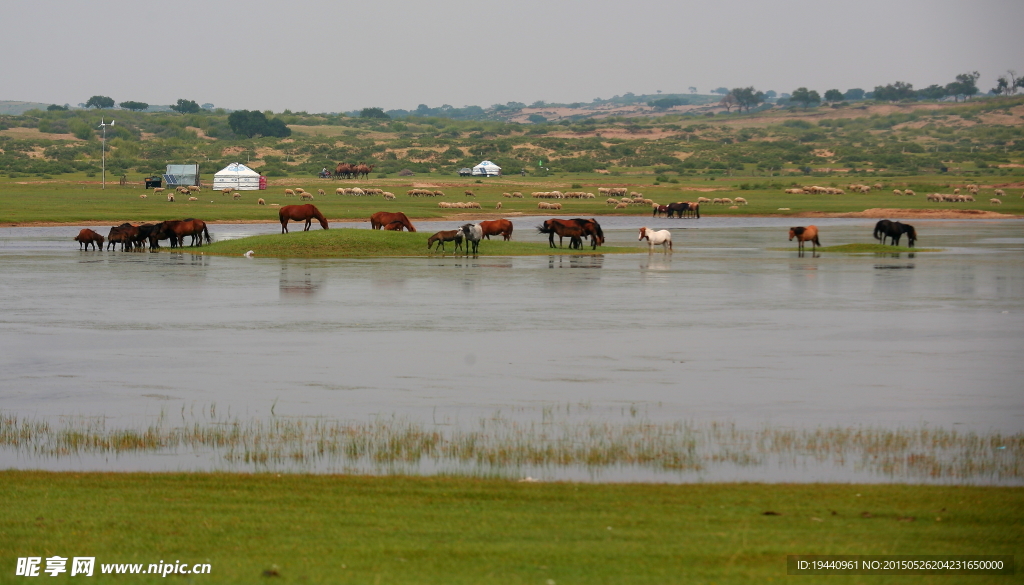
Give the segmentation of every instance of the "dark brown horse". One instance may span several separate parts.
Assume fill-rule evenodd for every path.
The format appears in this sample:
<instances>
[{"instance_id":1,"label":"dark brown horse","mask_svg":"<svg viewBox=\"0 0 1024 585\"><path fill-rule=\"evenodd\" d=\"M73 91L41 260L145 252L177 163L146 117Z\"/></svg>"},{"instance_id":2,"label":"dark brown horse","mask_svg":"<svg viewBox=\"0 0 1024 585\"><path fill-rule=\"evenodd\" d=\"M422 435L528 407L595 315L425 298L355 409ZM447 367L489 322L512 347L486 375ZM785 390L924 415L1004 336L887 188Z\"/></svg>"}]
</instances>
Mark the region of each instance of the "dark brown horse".
<instances>
[{"instance_id":1,"label":"dark brown horse","mask_svg":"<svg viewBox=\"0 0 1024 585\"><path fill-rule=\"evenodd\" d=\"M592 249L596 249L597 246L602 245L605 241L603 231L599 223L593 218L590 219L576 218L571 221L576 222L583 229L584 237L588 236L591 237Z\"/></svg>"},{"instance_id":2,"label":"dark brown horse","mask_svg":"<svg viewBox=\"0 0 1024 585\"><path fill-rule=\"evenodd\" d=\"M675 202L665 206L669 218L673 217L674 213L678 218L682 218L685 216L692 216L700 219L699 204L688 202Z\"/></svg>"},{"instance_id":3,"label":"dark brown horse","mask_svg":"<svg viewBox=\"0 0 1024 585\"><path fill-rule=\"evenodd\" d=\"M88 250L90 243L95 251L103 247L104 241L104 237L91 229L81 229L80 232L73 240L80 243L80 250L83 249Z\"/></svg>"},{"instance_id":4,"label":"dark brown horse","mask_svg":"<svg viewBox=\"0 0 1024 585\"><path fill-rule=\"evenodd\" d=\"M437 242L437 247L444 251L444 243L450 241L455 241L455 250L462 248L463 232L460 228L460 230L440 231L431 236L427 241L428 250L432 248L433 244Z\"/></svg>"},{"instance_id":5,"label":"dark brown horse","mask_svg":"<svg viewBox=\"0 0 1024 585\"><path fill-rule=\"evenodd\" d=\"M328 222L322 213L313 204L304 204L300 205L290 205L279 208L279 217L282 228L282 234L289 232L287 225L289 221L305 221L304 231L310 231L312 219L317 219L324 230L329 229Z\"/></svg>"},{"instance_id":6,"label":"dark brown horse","mask_svg":"<svg viewBox=\"0 0 1024 585\"><path fill-rule=\"evenodd\" d=\"M384 231L402 231L405 226L402 221L393 221L382 227Z\"/></svg>"},{"instance_id":7,"label":"dark brown horse","mask_svg":"<svg viewBox=\"0 0 1024 585\"><path fill-rule=\"evenodd\" d=\"M560 239L559 247L562 247L564 237L570 237L570 249L578 248L582 248L582 237L584 237L584 231L582 227L573 220L566 220L554 218L544 221L541 225L537 227L539 233L545 234L549 234L549 246L552 248L556 247L553 241L554 235L558 235Z\"/></svg>"},{"instance_id":8,"label":"dark brown horse","mask_svg":"<svg viewBox=\"0 0 1024 585\"><path fill-rule=\"evenodd\" d=\"M394 222L401 222L403 226L410 232L416 232L416 229L403 212L386 212L382 211L373 214L370 219L371 229L380 229Z\"/></svg>"},{"instance_id":9,"label":"dark brown horse","mask_svg":"<svg viewBox=\"0 0 1024 585\"><path fill-rule=\"evenodd\" d=\"M207 243L211 243L212 239L204 221L192 218L181 220L172 220L161 222L152 226L149 236L151 250L159 248L159 240L170 239L172 248L182 246L186 236L191 236L190 246L202 246L204 238Z\"/></svg>"},{"instance_id":10,"label":"dark brown horse","mask_svg":"<svg viewBox=\"0 0 1024 585\"><path fill-rule=\"evenodd\" d=\"M874 237L884 245L886 236L891 238L891 245L898 246L901 238L904 233L908 236L909 243L908 247L913 248L917 238L915 228L908 224L904 224L898 221L894 222L887 220L880 220L876 225L874 231Z\"/></svg>"},{"instance_id":11,"label":"dark brown horse","mask_svg":"<svg viewBox=\"0 0 1024 585\"><path fill-rule=\"evenodd\" d=\"M504 240L510 240L513 230L513 226L512 222L506 219L482 221L479 224L483 232L484 237L488 239L490 235L502 235Z\"/></svg>"},{"instance_id":12,"label":"dark brown horse","mask_svg":"<svg viewBox=\"0 0 1024 585\"><path fill-rule=\"evenodd\" d=\"M812 241L812 255L817 246L821 246L818 236L818 229L813 225L803 227L794 227L789 230L789 242L796 238L798 242L798 252L802 254L804 247L804 242L808 241Z\"/></svg>"}]
</instances>

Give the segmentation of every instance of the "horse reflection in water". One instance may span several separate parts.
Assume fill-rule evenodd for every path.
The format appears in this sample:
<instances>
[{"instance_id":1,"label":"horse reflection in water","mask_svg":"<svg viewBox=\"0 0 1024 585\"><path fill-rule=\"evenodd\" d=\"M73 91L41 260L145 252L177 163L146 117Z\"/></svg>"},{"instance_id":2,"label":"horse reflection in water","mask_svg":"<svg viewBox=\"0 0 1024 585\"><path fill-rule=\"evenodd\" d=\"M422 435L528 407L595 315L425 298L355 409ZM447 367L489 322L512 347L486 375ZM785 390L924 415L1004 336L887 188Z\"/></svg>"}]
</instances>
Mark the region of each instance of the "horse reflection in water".
<instances>
[{"instance_id":1,"label":"horse reflection in water","mask_svg":"<svg viewBox=\"0 0 1024 585\"><path fill-rule=\"evenodd\" d=\"M548 269L560 268L583 269L599 269L603 267L604 255L587 255L581 256L571 255L554 255L549 257Z\"/></svg>"},{"instance_id":2,"label":"horse reflection in water","mask_svg":"<svg viewBox=\"0 0 1024 585\"><path fill-rule=\"evenodd\" d=\"M313 296L319 292L325 281L325 277L311 268L307 262L283 262L279 277L279 290L282 297L286 296L295 298Z\"/></svg>"}]
</instances>

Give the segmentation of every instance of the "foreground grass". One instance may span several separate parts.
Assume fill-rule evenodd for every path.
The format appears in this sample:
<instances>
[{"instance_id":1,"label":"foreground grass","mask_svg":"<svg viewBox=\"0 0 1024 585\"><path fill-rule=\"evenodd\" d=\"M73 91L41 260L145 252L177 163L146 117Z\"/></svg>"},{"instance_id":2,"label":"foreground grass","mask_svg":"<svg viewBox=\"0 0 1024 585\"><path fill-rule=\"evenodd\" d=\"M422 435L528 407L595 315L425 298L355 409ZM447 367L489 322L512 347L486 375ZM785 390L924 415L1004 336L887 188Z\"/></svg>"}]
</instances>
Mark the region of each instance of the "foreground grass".
<instances>
[{"instance_id":1,"label":"foreground grass","mask_svg":"<svg viewBox=\"0 0 1024 585\"><path fill-rule=\"evenodd\" d=\"M316 226L307 232L299 231L303 228L301 224L291 224L292 232L285 234L255 236L218 242L193 251L215 255L241 255L252 249L256 257L303 258L360 257L383 257L440 255L440 251L431 252L427 250L426 243L432 232L402 232L345 228L323 230ZM591 254L595 252L586 244L582 250L571 250L567 247L551 249L547 243L511 241L504 241L499 237L480 242L479 254L490 256L517 256L563 254ZM638 253L640 248L613 247L603 246L598 248L598 253ZM449 255L455 247L451 241L444 245Z\"/></svg>"},{"instance_id":2,"label":"foreground grass","mask_svg":"<svg viewBox=\"0 0 1024 585\"><path fill-rule=\"evenodd\" d=\"M12 582L17 556L96 556L97 574L101 563L210 562L212 575L189 577L189 582L248 583L259 581L264 571L276 572L281 583L757 583L786 579L786 554L1024 554L1024 489L890 485L806 485L706 484L687 485L534 483L448 478L203 474L118 474L0 471L0 567L0 582ZM844 576L843 583L935 583L935 577ZM943 576L942 583L1007 583L1015 577ZM124 582L126 577L96 575L89 582ZM131 583L160 582L157 576L130 576Z\"/></svg>"}]
</instances>

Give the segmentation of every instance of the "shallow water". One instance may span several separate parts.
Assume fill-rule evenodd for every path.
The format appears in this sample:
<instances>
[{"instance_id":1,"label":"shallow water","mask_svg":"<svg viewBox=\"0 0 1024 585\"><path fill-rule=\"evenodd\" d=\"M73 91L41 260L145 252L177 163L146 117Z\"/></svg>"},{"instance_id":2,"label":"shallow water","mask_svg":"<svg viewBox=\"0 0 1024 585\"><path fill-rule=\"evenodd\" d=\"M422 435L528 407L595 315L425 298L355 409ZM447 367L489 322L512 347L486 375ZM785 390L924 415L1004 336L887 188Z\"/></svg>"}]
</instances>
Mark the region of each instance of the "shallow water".
<instances>
[{"instance_id":1,"label":"shallow water","mask_svg":"<svg viewBox=\"0 0 1024 585\"><path fill-rule=\"evenodd\" d=\"M637 246L637 255L290 260L213 257L184 253L80 252L70 239L79 228L0 228L0 389L1 412L52 421L68 415L105 417L113 424L144 424L160 414L216 410L233 417L314 416L355 422L394 416L424 424L473 425L499 410L512 419L532 420L552 405L583 405L572 415L583 420L613 420L631 410L650 422L728 421L746 429L859 425L895 429L926 426L984 433L1024 432L1024 224L1018 221L916 221L920 246L945 251L915 254L798 256L784 237L793 219L668 220L604 219L609 244ZM195 455L46 458L0 448L0 467L67 469L194 469L235 468ZM860 472L830 466L770 465L757 469L705 471L700 479L821 480L871 481ZM824 246L869 241L873 220L816 220ZM638 225L673 229L674 254L649 253L635 240ZM279 225L211 225L215 238L277 232ZM692 476L624 469L605 471L606 479L692 480ZM516 220L515 239L542 241L532 218ZM449 229L458 222L418 222L419 231ZM546 470L550 478L592 476L591 472Z\"/></svg>"}]
</instances>

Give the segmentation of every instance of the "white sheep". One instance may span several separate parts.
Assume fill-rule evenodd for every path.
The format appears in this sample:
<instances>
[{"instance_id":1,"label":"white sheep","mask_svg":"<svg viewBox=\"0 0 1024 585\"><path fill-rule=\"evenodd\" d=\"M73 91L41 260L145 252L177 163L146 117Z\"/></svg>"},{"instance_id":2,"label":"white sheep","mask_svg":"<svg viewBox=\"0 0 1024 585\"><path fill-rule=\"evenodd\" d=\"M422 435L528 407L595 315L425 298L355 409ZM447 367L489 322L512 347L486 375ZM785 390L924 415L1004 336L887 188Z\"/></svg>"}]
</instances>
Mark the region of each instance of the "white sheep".
<instances>
[{"instance_id":1,"label":"white sheep","mask_svg":"<svg viewBox=\"0 0 1024 585\"><path fill-rule=\"evenodd\" d=\"M260 205L262 206L267 204L263 198L259 198L258 201L258 205Z\"/></svg>"},{"instance_id":2,"label":"white sheep","mask_svg":"<svg viewBox=\"0 0 1024 585\"><path fill-rule=\"evenodd\" d=\"M990 200L990 204L996 205L998 204L1002 204L1002 202L1000 199L996 198L991 198Z\"/></svg>"},{"instance_id":3,"label":"white sheep","mask_svg":"<svg viewBox=\"0 0 1024 585\"><path fill-rule=\"evenodd\" d=\"M746 198L738 197L734 199L734 203L738 205L746 205L748 204L747 200L744 199Z\"/></svg>"}]
</instances>

